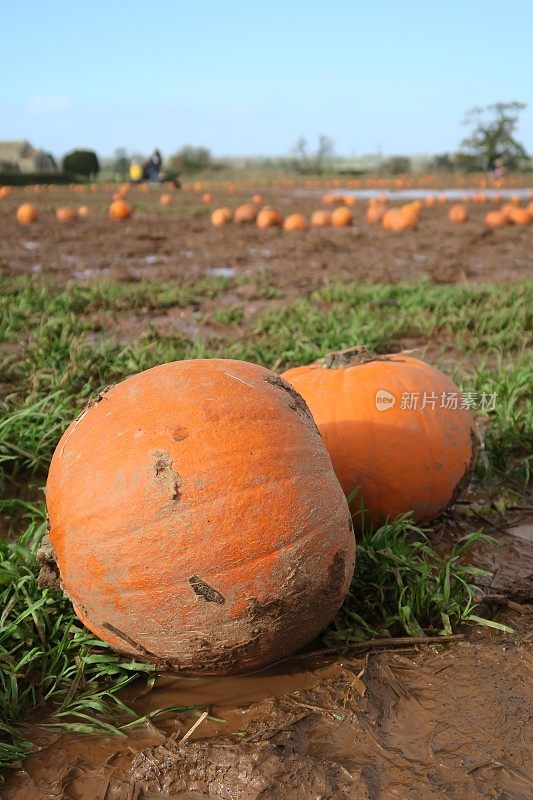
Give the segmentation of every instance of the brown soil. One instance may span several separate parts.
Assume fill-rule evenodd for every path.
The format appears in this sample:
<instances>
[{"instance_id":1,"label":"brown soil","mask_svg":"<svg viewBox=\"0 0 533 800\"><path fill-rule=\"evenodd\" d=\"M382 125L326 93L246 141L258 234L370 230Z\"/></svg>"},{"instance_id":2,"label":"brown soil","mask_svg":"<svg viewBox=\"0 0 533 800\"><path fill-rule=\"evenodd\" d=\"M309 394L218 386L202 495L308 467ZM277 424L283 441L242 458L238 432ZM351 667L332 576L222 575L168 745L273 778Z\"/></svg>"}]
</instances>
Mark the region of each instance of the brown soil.
<instances>
[{"instance_id":1,"label":"brown soil","mask_svg":"<svg viewBox=\"0 0 533 800\"><path fill-rule=\"evenodd\" d=\"M498 550L479 544L468 557L495 574L482 587L490 596L490 614L515 629L514 635L469 628L465 640L451 644L413 645L357 656L297 657L259 674L223 679L196 679L163 675L150 693L126 696L140 714L162 706L199 704L224 721L205 719L185 742L181 741L199 717L169 714L126 738L94 739L32 725L23 732L42 748L9 776L0 791L1 800L147 800L160 797L223 800L482 800L525 800L533 795L533 777L528 770L528 710L530 702L533 541L530 525L517 522L515 529L490 530L501 542ZM209 225L209 211L194 193L176 192L173 206L164 210L158 205L159 191L129 193L138 207L133 219L122 224L105 219L109 192L74 194L68 188L35 194L18 190L0 204L0 274L45 274L60 284L97 278L176 280L185 283L210 274L250 278L213 301L203 297L201 309L243 303L247 320L273 300L266 300L260 286L272 281L285 300L308 292L333 277L348 280L395 282L423 278L436 282L503 281L522 279L531 269L533 228L508 227L486 234L482 220L489 206L472 206L470 220L464 227L448 223L446 206L425 210L419 230L396 235L364 222L362 203L355 207L353 228L292 233L233 226L216 230ZM172 308L149 321L160 333L181 331L184 336L217 335L216 323L199 321L194 305L184 309ZM101 318L101 327L127 342L147 327L142 313ZM264 190L265 202L277 205L283 213L317 208L319 196L290 195ZM94 216L61 226L52 215L54 206L89 204ZM39 221L27 229L17 225L13 212L22 200L33 200L42 212ZM445 547L465 530L436 527L433 537ZM233 206L250 198L221 195L216 204ZM435 345L440 357L446 359L446 344Z\"/></svg>"},{"instance_id":2,"label":"brown soil","mask_svg":"<svg viewBox=\"0 0 533 800\"><path fill-rule=\"evenodd\" d=\"M111 193L105 190L75 194L66 187L35 195L19 189L0 202L2 237L0 244L0 274L45 273L62 282L71 279L82 281L98 277L132 280L147 278L162 280L185 280L221 272L256 279L271 276L284 295L297 295L319 286L334 275L342 279L391 282L424 278L440 283L466 281L510 281L524 277L531 269L532 227L509 226L492 232L484 231L483 218L491 204L472 205L468 223L454 226L447 218L447 205L425 210L418 230L397 235L365 222L363 201L353 208L354 226L344 229L318 229L294 233L234 224L215 230L209 220L211 207L202 206L198 194L176 191L173 207L159 207L159 188L145 193L133 189L128 196L138 207L132 220L117 223L104 217ZM320 194L282 194L272 190L263 192L266 202L276 204L284 215L296 210L307 214L320 205ZM53 209L62 205L79 206L82 202L90 205L94 216L62 225L53 217ZM37 222L27 227L18 226L14 213L21 201L34 201L41 213ZM214 203L234 205L250 198L222 195Z\"/></svg>"},{"instance_id":3,"label":"brown soil","mask_svg":"<svg viewBox=\"0 0 533 800\"><path fill-rule=\"evenodd\" d=\"M125 738L97 739L32 726L27 732L42 749L24 762L24 768L10 774L1 795L4 800L153 800L157 798L210 798L218 800L379 800L386 797L401 800L526 800L533 792L533 774L528 767L530 726L533 535L531 520L521 520L515 527L497 532L499 550L480 544L468 556L469 561L494 570L493 578L481 578L491 615L514 629L514 635L479 627L465 629L465 638L451 643L390 640L390 645L366 653L338 655L331 653L301 654L259 673L228 678L194 678L164 674L148 694L141 686L131 689L124 698L141 715L157 708L179 705L208 707L211 717L202 721L187 740L181 741L199 719L194 715L167 714ZM453 538L448 528L442 541Z\"/></svg>"},{"instance_id":4,"label":"brown soil","mask_svg":"<svg viewBox=\"0 0 533 800\"><path fill-rule=\"evenodd\" d=\"M528 712L531 660L524 644L480 634L467 641L372 654L366 658L346 658L331 664L315 662L310 669L291 672L290 662L280 669L238 679L198 680L163 677L143 707L180 702L209 703L212 713L220 715L226 723L204 722L186 742L179 742L196 718L169 719L158 728L147 727L127 740L98 740L68 735L58 736L39 754L27 760L25 770L12 775L2 796L7 800L140 800L159 797L252 800L367 800L385 798L427 800L479 800L483 798L531 798L533 776L528 776Z\"/></svg>"}]
</instances>

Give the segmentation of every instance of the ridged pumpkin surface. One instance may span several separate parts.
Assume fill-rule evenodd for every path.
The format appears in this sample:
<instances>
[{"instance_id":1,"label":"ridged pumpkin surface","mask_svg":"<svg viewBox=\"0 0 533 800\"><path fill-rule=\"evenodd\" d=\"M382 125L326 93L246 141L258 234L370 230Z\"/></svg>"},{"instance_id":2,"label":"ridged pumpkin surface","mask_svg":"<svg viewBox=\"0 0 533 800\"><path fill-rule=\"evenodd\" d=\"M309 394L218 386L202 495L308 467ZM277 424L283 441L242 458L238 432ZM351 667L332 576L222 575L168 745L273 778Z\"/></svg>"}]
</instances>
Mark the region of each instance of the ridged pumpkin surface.
<instances>
[{"instance_id":1,"label":"ridged pumpkin surface","mask_svg":"<svg viewBox=\"0 0 533 800\"><path fill-rule=\"evenodd\" d=\"M456 386L444 375L424 362L403 354L379 357L347 355L344 363L340 352L337 367L327 368L317 363L289 370L282 375L303 396L311 411L331 456L336 473L347 496L357 487L361 489L354 501L354 509L358 508L361 496L368 516L376 526L409 511L414 511L414 518L420 522L429 521L449 505L458 486L468 474L475 458L476 440L472 415L468 410L439 408L442 396L456 395L460 406L461 396ZM383 390L394 397L394 404L381 411L377 406L377 394ZM402 408L402 399L413 394L417 399L417 409ZM430 398L435 397L435 408L427 404L421 409L424 393Z\"/></svg>"},{"instance_id":2,"label":"ridged pumpkin surface","mask_svg":"<svg viewBox=\"0 0 533 800\"><path fill-rule=\"evenodd\" d=\"M241 361L215 359L172 362L133 376L108 391L67 429L54 453L46 488L51 538L63 584L79 616L89 629L119 650L190 672L220 674L256 669L290 654L314 638L331 620L343 601L353 573L355 544L348 507L324 446L303 399L272 371Z\"/></svg>"}]
</instances>

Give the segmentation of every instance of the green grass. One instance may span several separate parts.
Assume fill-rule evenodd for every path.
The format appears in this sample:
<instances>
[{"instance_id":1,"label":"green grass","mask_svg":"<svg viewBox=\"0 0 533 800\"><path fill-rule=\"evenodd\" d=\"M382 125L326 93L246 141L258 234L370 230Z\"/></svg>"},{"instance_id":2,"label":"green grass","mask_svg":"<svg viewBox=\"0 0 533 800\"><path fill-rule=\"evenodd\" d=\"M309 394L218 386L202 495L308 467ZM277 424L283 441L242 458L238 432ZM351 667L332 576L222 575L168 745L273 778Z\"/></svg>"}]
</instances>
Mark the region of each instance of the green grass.
<instances>
[{"instance_id":1,"label":"green grass","mask_svg":"<svg viewBox=\"0 0 533 800\"><path fill-rule=\"evenodd\" d=\"M151 685L155 679L155 666L119 656L106 645L87 631L74 615L71 604L60 590L39 589L36 553L46 529L45 508L18 501L4 501L0 506L2 512L23 508L28 519L27 529L15 542L0 541L0 685L2 696L0 711L0 767L16 766L33 748L17 724L43 707L52 713L50 725L79 733L93 733L121 735L144 722L147 717L140 717L120 699L120 692L131 683L142 678ZM196 712L198 706L177 706L154 711L149 718L171 711L177 713Z\"/></svg>"},{"instance_id":2,"label":"green grass","mask_svg":"<svg viewBox=\"0 0 533 800\"><path fill-rule=\"evenodd\" d=\"M245 324L245 332L237 341L226 342L219 337L193 341L176 332L164 338L149 326L151 311L202 304L235 287L228 279L206 278L186 286L173 284L96 282L87 286L73 285L58 291L36 280L6 279L0 282L0 340L6 343L0 351L0 384L4 389L0 407L0 480L28 471L43 472L48 466L58 436L94 393L130 374L173 359L218 356L250 360L275 368L310 362L329 351L361 343L378 352L396 351L413 342L447 344L458 351L454 375L461 389L498 394L496 409L488 414L491 423L479 469L481 477L496 479L510 470L521 484L528 480L530 468L526 452L531 443L531 404L527 398L527 385L533 372L532 358L525 347L530 326L531 288L523 282L506 286L433 286L426 283L394 286L344 285L332 284L306 298L268 308L247 324L241 306L219 307L213 316L227 326ZM114 319L131 311L146 316L146 332L127 344L119 343L112 335ZM272 285L266 283L267 294L272 293Z\"/></svg>"},{"instance_id":3,"label":"green grass","mask_svg":"<svg viewBox=\"0 0 533 800\"><path fill-rule=\"evenodd\" d=\"M475 615L476 605L473 598L479 591L473 583L474 578L489 575L486 571L461 562L465 553L476 541L495 542L481 532L474 532L460 539L448 555L442 557L431 547L425 531L416 526L405 516L374 531L366 529L358 540L355 575L343 607L323 638L328 645L361 641L369 636L398 636L450 635L458 625L468 622L481 623L509 631L506 627Z\"/></svg>"},{"instance_id":4,"label":"green grass","mask_svg":"<svg viewBox=\"0 0 533 800\"><path fill-rule=\"evenodd\" d=\"M495 407L481 415L485 437L476 477L483 483L499 483L519 494L530 478L532 439L530 387L533 368L526 346L530 325L531 287L524 283L501 286L436 286L425 283L396 285L331 284L293 302L285 302L271 276L262 279L257 294L276 303L248 319L239 304L212 306L225 292L235 293L243 281L213 278L181 284L95 282L58 289L36 279L2 279L0 283L0 481L13 496L32 479L43 483L57 440L93 394L131 374L173 359L218 356L252 360L277 369L312 361L327 352L360 343L381 353L429 344L448 347L447 370L462 390L497 395ZM18 723L42 707L53 712L54 722L82 732L124 733L140 721L120 700L120 690L140 677L153 682L154 667L119 657L82 627L62 593L38 588L35 552L46 525L41 506L9 499L0 506L0 513L14 521L8 541L0 541L0 678L4 700L0 714L0 765L16 764L32 749ZM473 534L446 557L434 552L425 533L404 518L373 532L366 530L359 544L356 575L344 607L325 637L329 644L349 643L366 636L429 633L448 634L462 623L479 621L473 599L476 570L465 564L465 551L481 533ZM177 331L162 337L150 325L150 314L187 306L201 312L203 304L229 332L192 341ZM114 323L124 314L145 319L144 332L126 343L113 336ZM244 332L236 341L234 326L238 324ZM24 522L25 531L19 539L14 533ZM29 519L21 521L21 508Z\"/></svg>"}]
</instances>

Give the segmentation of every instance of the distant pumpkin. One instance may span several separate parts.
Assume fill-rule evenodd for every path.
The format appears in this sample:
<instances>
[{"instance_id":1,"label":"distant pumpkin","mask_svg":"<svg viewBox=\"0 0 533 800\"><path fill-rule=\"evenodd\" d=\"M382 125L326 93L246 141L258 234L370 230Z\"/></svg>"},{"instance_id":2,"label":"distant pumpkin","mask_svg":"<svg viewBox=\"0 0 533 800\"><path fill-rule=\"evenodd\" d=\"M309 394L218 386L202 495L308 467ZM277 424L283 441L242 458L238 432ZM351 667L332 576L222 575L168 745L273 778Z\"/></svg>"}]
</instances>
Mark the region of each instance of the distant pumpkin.
<instances>
[{"instance_id":1,"label":"distant pumpkin","mask_svg":"<svg viewBox=\"0 0 533 800\"><path fill-rule=\"evenodd\" d=\"M24 203L17 208L16 217L19 224L24 225L28 225L32 223L38 219L38 213L36 207L31 203Z\"/></svg>"},{"instance_id":2,"label":"distant pumpkin","mask_svg":"<svg viewBox=\"0 0 533 800\"><path fill-rule=\"evenodd\" d=\"M461 224L467 221L469 216L467 206L461 203L456 203L450 207L448 214L448 219L452 222L456 224Z\"/></svg>"},{"instance_id":3,"label":"distant pumpkin","mask_svg":"<svg viewBox=\"0 0 533 800\"><path fill-rule=\"evenodd\" d=\"M331 225L331 216L330 212L322 209L318 209L312 213L311 218L311 225L314 227L325 227Z\"/></svg>"},{"instance_id":4,"label":"distant pumpkin","mask_svg":"<svg viewBox=\"0 0 533 800\"><path fill-rule=\"evenodd\" d=\"M160 198L160 202L159 200L161 206L168 207L172 205L173 201L172 195L168 193L163 193Z\"/></svg>"},{"instance_id":5,"label":"distant pumpkin","mask_svg":"<svg viewBox=\"0 0 533 800\"><path fill-rule=\"evenodd\" d=\"M351 225L353 220L353 216L351 212L348 208L343 206L338 206L340 207L335 208L331 214L331 225L334 227L346 227Z\"/></svg>"},{"instance_id":6,"label":"distant pumpkin","mask_svg":"<svg viewBox=\"0 0 533 800\"><path fill-rule=\"evenodd\" d=\"M305 217L301 214L297 213L294 213L288 216L287 216L283 224L284 230L289 231L303 231L307 230L307 222Z\"/></svg>"},{"instance_id":7,"label":"distant pumpkin","mask_svg":"<svg viewBox=\"0 0 533 800\"><path fill-rule=\"evenodd\" d=\"M91 212L90 208L86 205L83 205L78 208L77 214L79 218L86 218L90 216L92 212Z\"/></svg>"},{"instance_id":8,"label":"distant pumpkin","mask_svg":"<svg viewBox=\"0 0 533 800\"><path fill-rule=\"evenodd\" d=\"M132 208L124 199L118 199L113 201L109 207L108 211L108 215L110 219L117 220L125 220L131 217L133 212Z\"/></svg>"},{"instance_id":9,"label":"distant pumpkin","mask_svg":"<svg viewBox=\"0 0 533 800\"><path fill-rule=\"evenodd\" d=\"M498 210L493 210L488 212L485 216L484 220L485 226L491 229L504 226L508 222L506 215L502 211Z\"/></svg>"},{"instance_id":10,"label":"distant pumpkin","mask_svg":"<svg viewBox=\"0 0 533 800\"><path fill-rule=\"evenodd\" d=\"M530 214L526 208L519 206L514 206L514 205L509 208L508 218L511 223L521 226L525 226L529 224L531 220Z\"/></svg>"},{"instance_id":11,"label":"distant pumpkin","mask_svg":"<svg viewBox=\"0 0 533 800\"><path fill-rule=\"evenodd\" d=\"M243 204L236 209L234 213L234 221L238 224L250 224L256 222L257 212L257 208L252 204Z\"/></svg>"},{"instance_id":12,"label":"distant pumpkin","mask_svg":"<svg viewBox=\"0 0 533 800\"><path fill-rule=\"evenodd\" d=\"M385 212L385 206L380 203L371 203L368 207L365 213L365 217L368 223L373 224L380 222Z\"/></svg>"},{"instance_id":13,"label":"distant pumpkin","mask_svg":"<svg viewBox=\"0 0 533 800\"><path fill-rule=\"evenodd\" d=\"M213 203L213 195L210 193L204 193L202 197L202 202L207 205L209 205Z\"/></svg>"},{"instance_id":14,"label":"distant pumpkin","mask_svg":"<svg viewBox=\"0 0 533 800\"><path fill-rule=\"evenodd\" d=\"M472 413L463 407L460 391L447 377L426 363L403 353L379 356L360 348L332 354L321 362L288 370L282 376L305 398L331 456L335 471L347 496L357 489L352 508L357 509L362 501L372 524L378 525L413 510L415 520L424 524L435 517L451 503L460 487L468 480L476 456L477 441Z\"/></svg>"},{"instance_id":15,"label":"distant pumpkin","mask_svg":"<svg viewBox=\"0 0 533 800\"><path fill-rule=\"evenodd\" d=\"M222 207L214 210L211 215L211 222L214 227L221 227L231 222L232 218L232 214L231 210L227 207Z\"/></svg>"},{"instance_id":16,"label":"distant pumpkin","mask_svg":"<svg viewBox=\"0 0 533 800\"><path fill-rule=\"evenodd\" d=\"M256 219L256 224L258 228L263 229L283 226L283 217L277 209L271 206L264 206L259 212Z\"/></svg>"},{"instance_id":17,"label":"distant pumpkin","mask_svg":"<svg viewBox=\"0 0 533 800\"><path fill-rule=\"evenodd\" d=\"M75 209L68 207L61 207L56 210L55 216L57 220L62 223L72 222L76 219L77 213Z\"/></svg>"}]
</instances>

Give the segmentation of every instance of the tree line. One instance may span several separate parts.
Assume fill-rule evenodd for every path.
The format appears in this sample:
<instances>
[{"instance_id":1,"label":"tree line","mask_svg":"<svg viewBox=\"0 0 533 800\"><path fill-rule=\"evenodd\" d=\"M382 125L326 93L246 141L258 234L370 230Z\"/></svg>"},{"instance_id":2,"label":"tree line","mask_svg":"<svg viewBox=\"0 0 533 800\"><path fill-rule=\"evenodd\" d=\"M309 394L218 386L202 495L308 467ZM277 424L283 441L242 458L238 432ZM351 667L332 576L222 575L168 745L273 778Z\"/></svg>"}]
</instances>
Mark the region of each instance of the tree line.
<instances>
[{"instance_id":1,"label":"tree line","mask_svg":"<svg viewBox=\"0 0 533 800\"><path fill-rule=\"evenodd\" d=\"M529 156L524 146L516 136L520 113L527 107L524 103L514 101L509 103L498 102L482 108L473 108L465 115L464 124L470 129L468 135L461 141L459 150L454 153L444 153L434 156L427 165L429 170L444 171L474 172L492 170L499 166L508 171L530 166ZM316 149L311 150L305 137L300 137L288 157L280 159L265 159L263 166L279 166L306 174L319 174L330 169L334 156L334 142L329 136L321 135L318 140ZM214 157L208 148L186 145L166 160L166 165L171 173L186 174L224 168L224 163ZM63 158L62 165L65 173L93 179L100 172L101 164L95 152L88 150L74 150ZM379 170L388 174L399 174L409 172L412 166L409 156L396 156L382 161ZM117 148L110 166L113 173L123 178L127 177L132 156L123 148Z\"/></svg>"}]
</instances>

